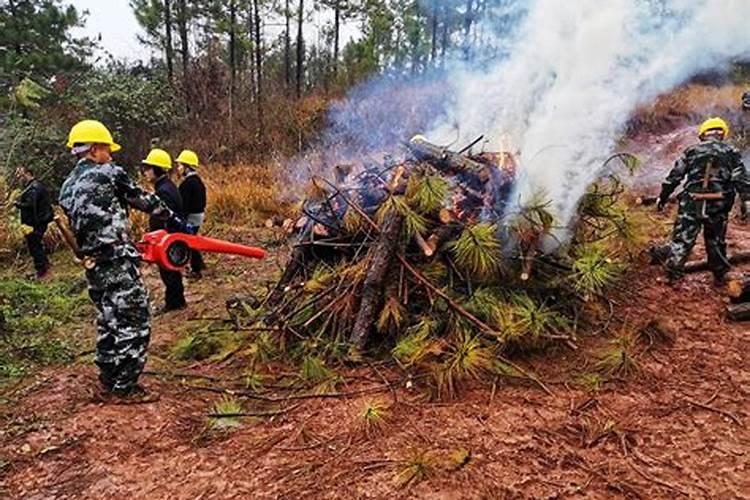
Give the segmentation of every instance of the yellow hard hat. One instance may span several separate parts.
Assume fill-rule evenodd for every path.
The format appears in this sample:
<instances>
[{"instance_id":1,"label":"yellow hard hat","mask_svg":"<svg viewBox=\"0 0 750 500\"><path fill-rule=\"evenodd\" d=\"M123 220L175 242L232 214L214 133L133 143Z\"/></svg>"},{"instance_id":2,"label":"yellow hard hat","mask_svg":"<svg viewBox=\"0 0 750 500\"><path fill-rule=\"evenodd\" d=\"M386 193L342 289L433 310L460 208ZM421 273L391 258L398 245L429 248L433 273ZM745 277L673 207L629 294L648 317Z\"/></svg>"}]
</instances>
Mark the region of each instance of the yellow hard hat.
<instances>
[{"instance_id":1,"label":"yellow hard hat","mask_svg":"<svg viewBox=\"0 0 750 500\"><path fill-rule=\"evenodd\" d=\"M172 167L172 161L170 156L168 152L162 149L155 148L150 151L146 158L141 162L144 164L161 168L165 170L170 170Z\"/></svg>"},{"instance_id":2,"label":"yellow hard hat","mask_svg":"<svg viewBox=\"0 0 750 500\"><path fill-rule=\"evenodd\" d=\"M699 129L699 137L703 137L708 131L713 130L719 129L724 132L724 136L726 139L729 135L730 131L728 124L721 118L717 117L712 117L702 123Z\"/></svg>"},{"instance_id":3,"label":"yellow hard hat","mask_svg":"<svg viewBox=\"0 0 750 500\"><path fill-rule=\"evenodd\" d=\"M75 144L108 144L112 153L120 150L121 146L115 143L109 130L101 122L93 120L84 120L79 122L71 128L67 144L67 147L72 149Z\"/></svg>"},{"instance_id":4,"label":"yellow hard hat","mask_svg":"<svg viewBox=\"0 0 750 500\"><path fill-rule=\"evenodd\" d=\"M177 158L176 161L180 163L195 167L199 166L199 160L198 155L194 152L190 150L183 150Z\"/></svg>"}]
</instances>

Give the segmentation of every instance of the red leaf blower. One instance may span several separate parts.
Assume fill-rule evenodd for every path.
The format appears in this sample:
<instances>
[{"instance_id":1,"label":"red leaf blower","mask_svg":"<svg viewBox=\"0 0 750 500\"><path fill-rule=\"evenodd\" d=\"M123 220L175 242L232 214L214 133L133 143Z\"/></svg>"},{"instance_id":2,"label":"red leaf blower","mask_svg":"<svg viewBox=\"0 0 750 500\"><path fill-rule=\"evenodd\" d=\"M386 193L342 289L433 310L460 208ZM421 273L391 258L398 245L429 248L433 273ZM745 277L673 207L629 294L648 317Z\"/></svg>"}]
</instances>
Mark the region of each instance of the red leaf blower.
<instances>
[{"instance_id":1,"label":"red leaf blower","mask_svg":"<svg viewBox=\"0 0 750 500\"><path fill-rule=\"evenodd\" d=\"M144 262L157 264L165 270L178 271L185 267L189 262L192 250L197 250L202 252L232 254L258 259L264 259L267 253L261 248L246 246L208 237L179 233L170 233L165 230L158 230L144 234L140 242L136 245Z\"/></svg>"}]
</instances>

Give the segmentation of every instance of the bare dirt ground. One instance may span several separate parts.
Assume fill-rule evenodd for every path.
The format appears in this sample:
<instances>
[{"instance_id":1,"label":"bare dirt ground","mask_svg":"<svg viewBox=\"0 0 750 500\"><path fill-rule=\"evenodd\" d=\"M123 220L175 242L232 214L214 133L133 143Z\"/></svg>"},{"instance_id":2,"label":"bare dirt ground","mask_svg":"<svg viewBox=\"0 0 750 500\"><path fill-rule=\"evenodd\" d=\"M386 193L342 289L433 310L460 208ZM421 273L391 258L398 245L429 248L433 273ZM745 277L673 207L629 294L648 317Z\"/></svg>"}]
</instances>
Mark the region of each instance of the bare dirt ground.
<instances>
[{"instance_id":1,"label":"bare dirt ground","mask_svg":"<svg viewBox=\"0 0 750 500\"><path fill-rule=\"evenodd\" d=\"M674 290L657 282L660 269L644 266L631 272L615 300L615 313L626 325L658 320L677 336L673 343L657 340L639 350L637 373L629 379L586 389L574 382L591 362L576 352L563 350L518 361L542 376L554 394L549 395L533 384L502 380L464 388L455 401L430 402L405 383L403 372L388 365L376 365L340 370L345 382L338 397L246 402L245 411L283 412L273 416L243 419L242 426L225 433L206 433L206 416L219 394L189 387L212 382L185 376L185 372L226 380L242 375L242 360L176 366L160 356L175 342L190 317L222 314L224 299L250 282L273 274L273 259L260 265L222 257L199 285L191 285L192 310L155 320L151 360L143 384L161 399L147 404L117 405L96 400L96 372L88 357L75 365L45 370L5 395L12 402L1 408L0 458L6 463L0 474L0 497L11 498L539 498L750 498L750 372L748 368L748 326L723 320L724 303L707 274L691 275ZM365 400L379 397L389 408L385 428L368 438L361 430L356 415ZM750 228L734 225L730 231L731 248L750 247ZM581 349L596 348L611 331L581 341ZM183 373L175 378L163 374L171 371ZM278 374L295 368L277 366ZM148 282L156 287L153 271Z\"/></svg>"}]
</instances>

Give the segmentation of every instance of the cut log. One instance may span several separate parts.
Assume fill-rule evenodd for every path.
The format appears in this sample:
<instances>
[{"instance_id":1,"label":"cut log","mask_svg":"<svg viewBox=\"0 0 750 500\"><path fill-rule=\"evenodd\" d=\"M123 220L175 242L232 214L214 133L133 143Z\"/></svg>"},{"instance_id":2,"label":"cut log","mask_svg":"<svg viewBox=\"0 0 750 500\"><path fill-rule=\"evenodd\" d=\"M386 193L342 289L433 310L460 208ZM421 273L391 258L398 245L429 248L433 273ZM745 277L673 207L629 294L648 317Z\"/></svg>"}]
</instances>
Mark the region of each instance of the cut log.
<instances>
[{"instance_id":1,"label":"cut log","mask_svg":"<svg viewBox=\"0 0 750 500\"><path fill-rule=\"evenodd\" d=\"M669 245L663 245L659 246L653 246L647 251L652 265L664 265L669 257L670 251ZM707 271L710 269L707 261L692 261L685 264L685 273L691 273ZM728 257L729 264L736 265L750 263L750 252L738 252Z\"/></svg>"},{"instance_id":2,"label":"cut log","mask_svg":"<svg viewBox=\"0 0 750 500\"><path fill-rule=\"evenodd\" d=\"M727 318L731 321L746 321L750 320L750 302L747 302L739 304L734 304L727 306Z\"/></svg>"},{"instance_id":3,"label":"cut log","mask_svg":"<svg viewBox=\"0 0 750 500\"><path fill-rule=\"evenodd\" d=\"M641 196L636 199L636 204L643 206L652 206L658 204L659 196ZM670 197L667 202L667 204L674 204L678 202L678 199L675 197Z\"/></svg>"},{"instance_id":4,"label":"cut log","mask_svg":"<svg viewBox=\"0 0 750 500\"><path fill-rule=\"evenodd\" d=\"M363 286L361 301L354 327L349 340L358 350L363 350L367 342L382 301L385 282L396 252L400 239L403 222L403 215L393 212L386 216L381 226L381 232L377 242L372 250L371 261Z\"/></svg>"},{"instance_id":5,"label":"cut log","mask_svg":"<svg viewBox=\"0 0 750 500\"><path fill-rule=\"evenodd\" d=\"M476 176L483 181L489 180L489 170L485 165L462 155L431 143L427 141L424 137L418 135L413 137L407 145L416 158L422 161L427 161L434 165L437 169L448 168L469 173Z\"/></svg>"},{"instance_id":6,"label":"cut log","mask_svg":"<svg viewBox=\"0 0 750 500\"><path fill-rule=\"evenodd\" d=\"M435 254L436 247L434 247L423 238L419 233L414 233L414 240L421 250L426 257L430 257Z\"/></svg>"},{"instance_id":7,"label":"cut log","mask_svg":"<svg viewBox=\"0 0 750 500\"><path fill-rule=\"evenodd\" d=\"M685 272L688 273L700 272L709 270L708 261L694 261L692 262L688 262L685 266ZM728 258L730 264L735 265L747 263L750 263L750 252L739 252L734 254Z\"/></svg>"}]
</instances>

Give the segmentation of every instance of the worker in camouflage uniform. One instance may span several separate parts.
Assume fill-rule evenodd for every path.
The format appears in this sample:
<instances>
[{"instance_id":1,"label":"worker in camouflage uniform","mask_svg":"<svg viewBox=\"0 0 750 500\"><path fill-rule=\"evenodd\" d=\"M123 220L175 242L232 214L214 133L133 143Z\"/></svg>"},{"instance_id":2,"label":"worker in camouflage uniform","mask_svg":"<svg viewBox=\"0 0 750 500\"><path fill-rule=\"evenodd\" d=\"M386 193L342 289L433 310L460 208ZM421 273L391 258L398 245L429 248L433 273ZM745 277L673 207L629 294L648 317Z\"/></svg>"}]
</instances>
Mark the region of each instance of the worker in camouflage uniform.
<instances>
[{"instance_id":1,"label":"worker in camouflage uniform","mask_svg":"<svg viewBox=\"0 0 750 500\"><path fill-rule=\"evenodd\" d=\"M673 231L670 255L667 261L667 277L672 284L684 275L684 265L701 230L703 230L708 263L717 284L722 284L730 266L727 258L725 239L729 214L731 210L737 193L739 193L744 204L750 203L750 182L738 150L723 141L729 136L729 126L720 118L711 118L703 123L698 131L701 142L688 148L679 159L663 184L657 207L662 210L675 189L685 180L684 189L679 196L679 208Z\"/></svg>"},{"instance_id":2,"label":"worker in camouflage uniform","mask_svg":"<svg viewBox=\"0 0 750 500\"><path fill-rule=\"evenodd\" d=\"M139 253L130 239L128 207L169 218L170 212L155 195L145 192L133 182L122 168L113 164L110 154L120 149L105 126L98 121L86 120L77 124L71 129L67 146L78 159L77 164L62 186L59 201L69 220L70 225L85 260L90 296L97 308L97 337L95 361L100 370L99 378L106 392L119 396L128 397L144 395L144 391L137 383L146 361L146 353L150 337L150 318L149 299L139 271Z\"/></svg>"}]
</instances>

